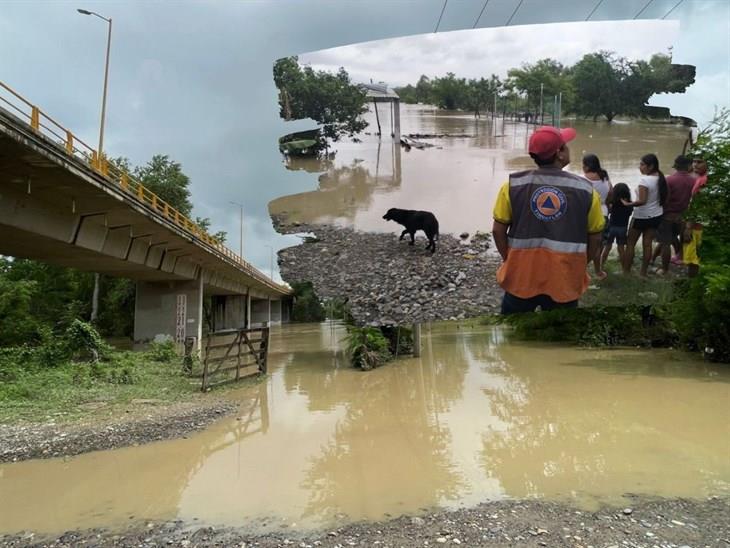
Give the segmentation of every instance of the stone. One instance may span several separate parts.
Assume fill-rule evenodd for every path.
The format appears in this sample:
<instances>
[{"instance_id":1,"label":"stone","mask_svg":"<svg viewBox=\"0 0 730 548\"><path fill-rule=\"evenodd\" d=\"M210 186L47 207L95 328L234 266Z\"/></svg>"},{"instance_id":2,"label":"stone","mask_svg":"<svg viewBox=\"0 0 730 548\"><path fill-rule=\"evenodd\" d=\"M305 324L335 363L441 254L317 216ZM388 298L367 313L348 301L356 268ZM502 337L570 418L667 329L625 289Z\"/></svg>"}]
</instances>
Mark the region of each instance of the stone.
<instances>
[{"instance_id":1,"label":"stone","mask_svg":"<svg viewBox=\"0 0 730 548\"><path fill-rule=\"evenodd\" d=\"M623 509L623 514L626 515L631 515L633 512L634 511L630 508L627 508Z\"/></svg>"}]
</instances>

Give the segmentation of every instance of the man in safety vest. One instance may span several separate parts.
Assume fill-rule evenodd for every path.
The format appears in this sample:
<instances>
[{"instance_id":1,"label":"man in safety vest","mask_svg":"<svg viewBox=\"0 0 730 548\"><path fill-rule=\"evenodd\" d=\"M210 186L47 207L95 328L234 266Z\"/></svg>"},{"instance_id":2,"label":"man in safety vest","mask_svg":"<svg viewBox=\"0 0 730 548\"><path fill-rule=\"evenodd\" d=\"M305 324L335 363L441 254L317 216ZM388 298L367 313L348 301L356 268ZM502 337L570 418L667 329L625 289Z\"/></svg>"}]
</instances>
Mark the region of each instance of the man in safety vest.
<instances>
[{"instance_id":1,"label":"man in safety vest","mask_svg":"<svg viewBox=\"0 0 730 548\"><path fill-rule=\"evenodd\" d=\"M566 143L575 138L577 132L572 128L559 129L546 126L537 129L531 136L529 142L529 153L537 165L537 169L511 174L508 182L500 189L494 208L493 238L503 262L497 273L497 281L505 291L501 310L503 314L533 311L539 306L543 310L577 307L579 297L586 291L589 281L586 266L599 250L604 223L599 196L587 179L561 170L570 163L570 151Z\"/></svg>"}]
</instances>

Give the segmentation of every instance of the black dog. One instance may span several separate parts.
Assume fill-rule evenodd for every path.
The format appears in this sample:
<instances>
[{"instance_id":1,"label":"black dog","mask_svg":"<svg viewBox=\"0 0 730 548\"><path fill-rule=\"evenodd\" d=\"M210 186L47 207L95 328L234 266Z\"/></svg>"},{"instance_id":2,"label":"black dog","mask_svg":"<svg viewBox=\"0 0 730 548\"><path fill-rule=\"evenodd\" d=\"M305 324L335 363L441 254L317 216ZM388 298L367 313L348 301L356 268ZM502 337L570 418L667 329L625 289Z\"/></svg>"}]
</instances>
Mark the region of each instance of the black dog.
<instances>
[{"instance_id":1,"label":"black dog","mask_svg":"<svg viewBox=\"0 0 730 548\"><path fill-rule=\"evenodd\" d=\"M415 240L415 234L417 230L423 230L429 241L425 249L435 252L436 248L435 240L438 239L439 231L439 225L437 220L433 213L425 211L409 210L394 208L390 208L382 218L386 220L392 220L406 227L401 234L399 240L402 240L406 234L410 234L411 240L409 245L413 245Z\"/></svg>"}]
</instances>

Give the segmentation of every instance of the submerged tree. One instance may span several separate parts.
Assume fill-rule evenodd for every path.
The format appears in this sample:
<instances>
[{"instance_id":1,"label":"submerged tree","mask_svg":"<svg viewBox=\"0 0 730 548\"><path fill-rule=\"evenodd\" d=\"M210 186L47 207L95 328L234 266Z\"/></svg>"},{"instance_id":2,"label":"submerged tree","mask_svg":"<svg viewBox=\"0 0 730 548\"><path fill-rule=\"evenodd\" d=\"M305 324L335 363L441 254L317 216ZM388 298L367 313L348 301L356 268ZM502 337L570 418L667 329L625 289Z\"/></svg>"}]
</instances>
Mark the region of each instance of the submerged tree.
<instances>
[{"instance_id":1,"label":"submerged tree","mask_svg":"<svg viewBox=\"0 0 730 548\"><path fill-rule=\"evenodd\" d=\"M347 72L342 66L336 74L323 71L316 71L309 67L301 67L298 62L298 57L279 58L274 65L274 80L279 92L280 116L286 120L310 118L321 124L323 136L336 141L344 135L351 137L363 131L369 125L361 117L367 110L365 92L351 82Z\"/></svg>"},{"instance_id":2,"label":"submerged tree","mask_svg":"<svg viewBox=\"0 0 730 548\"><path fill-rule=\"evenodd\" d=\"M576 114L596 119L603 115L610 123L616 115L643 116L647 114L647 104L650 97L658 93L681 93L694 82L695 70L691 65L673 65L669 56L656 53L648 62L642 60L630 61L611 52L602 51L585 55L572 69L572 79L576 97L573 110Z\"/></svg>"}]
</instances>

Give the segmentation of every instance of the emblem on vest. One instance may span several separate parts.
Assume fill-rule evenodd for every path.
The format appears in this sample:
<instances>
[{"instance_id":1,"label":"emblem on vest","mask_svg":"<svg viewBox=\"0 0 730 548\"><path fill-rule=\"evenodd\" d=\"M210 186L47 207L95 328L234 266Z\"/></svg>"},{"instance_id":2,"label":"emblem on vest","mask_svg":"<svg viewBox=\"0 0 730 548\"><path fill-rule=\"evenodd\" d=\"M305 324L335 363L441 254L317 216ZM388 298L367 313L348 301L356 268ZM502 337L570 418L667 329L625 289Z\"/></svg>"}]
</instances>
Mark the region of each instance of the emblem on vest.
<instances>
[{"instance_id":1,"label":"emblem on vest","mask_svg":"<svg viewBox=\"0 0 730 548\"><path fill-rule=\"evenodd\" d=\"M533 213L540 221L554 221L560 219L565 213L568 205L566 195L556 187L544 186L537 189L532 195L530 201L530 206Z\"/></svg>"}]
</instances>

